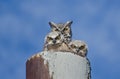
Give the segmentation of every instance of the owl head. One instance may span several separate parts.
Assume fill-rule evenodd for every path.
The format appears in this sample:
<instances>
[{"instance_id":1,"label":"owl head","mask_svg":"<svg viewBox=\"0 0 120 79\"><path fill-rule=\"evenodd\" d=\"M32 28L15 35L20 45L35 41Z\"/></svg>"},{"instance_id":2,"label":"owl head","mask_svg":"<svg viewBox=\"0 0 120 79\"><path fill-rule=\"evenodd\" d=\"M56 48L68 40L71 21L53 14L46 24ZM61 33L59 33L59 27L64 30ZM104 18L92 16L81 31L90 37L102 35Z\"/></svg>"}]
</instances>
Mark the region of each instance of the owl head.
<instances>
[{"instance_id":1,"label":"owl head","mask_svg":"<svg viewBox=\"0 0 120 79\"><path fill-rule=\"evenodd\" d=\"M69 46L73 53L74 52L76 54L81 56L84 57L87 55L87 48L88 48L85 42L78 40L74 40L70 42L69 45Z\"/></svg>"},{"instance_id":2,"label":"owl head","mask_svg":"<svg viewBox=\"0 0 120 79\"><path fill-rule=\"evenodd\" d=\"M54 46L62 43L63 41L63 35L62 37L61 33L57 32L50 32L45 38L45 43L48 45L54 45Z\"/></svg>"},{"instance_id":3,"label":"owl head","mask_svg":"<svg viewBox=\"0 0 120 79\"><path fill-rule=\"evenodd\" d=\"M53 22L49 22L49 24L52 29L51 28L52 32L59 32L64 36L65 40L65 42L67 42L71 41L72 34L71 27L72 21L68 21L65 23L59 23L57 24Z\"/></svg>"}]
</instances>

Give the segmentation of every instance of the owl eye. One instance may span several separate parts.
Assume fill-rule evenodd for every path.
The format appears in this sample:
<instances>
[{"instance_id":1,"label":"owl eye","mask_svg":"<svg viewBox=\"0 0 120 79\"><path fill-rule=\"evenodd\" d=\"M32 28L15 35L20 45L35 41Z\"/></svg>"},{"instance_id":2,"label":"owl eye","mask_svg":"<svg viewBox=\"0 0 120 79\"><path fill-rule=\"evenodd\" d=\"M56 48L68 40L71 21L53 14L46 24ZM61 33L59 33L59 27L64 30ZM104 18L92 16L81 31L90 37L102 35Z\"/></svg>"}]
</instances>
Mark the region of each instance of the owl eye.
<instances>
[{"instance_id":1,"label":"owl eye","mask_svg":"<svg viewBox=\"0 0 120 79\"><path fill-rule=\"evenodd\" d=\"M52 38L48 37L47 40L49 41L54 40Z\"/></svg>"},{"instance_id":2,"label":"owl eye","mask_svg":"<svg viewBox=\"0 0 120 79\"><path fill-rule=\"evenodd\" d=\"M61 38L62 37L58 36L54 39L56 40L60 40Z\"/></svg>"},{"instance_id":3,"label":"owl eye","mask_svg":"<svg viewBox=\"0 0 120 79\"><path fill-rule=\"evenodd\" d=\"M81 50L85 48L84 44L83 47L82 45L79 49Z\"/></svg>"},{"instance_id":4,"label":"owl eye","mask_svg":"<svg viewBox=\"0 0 120 79\"><path fill-rule=\"evenodd\" d=\"M68 31L69 29L67 26L65 29L64 27L64 31Z\"/></svg>"},{"instance_id":5,"label":"owl eye","mask_svg":"<svg viewBox=\"0 0 120 79\"><path fill-rule=\"evenodd\" d=\"M53 29L53 31L60 31L57 29Z\"/></svg>"},{"instance_id":6,"label":"owl eye","mask_svg":"<svg viewBox=\"0 0 120 79\"><path fill-rule=\"evenodd\" d=\"M72 48L76 48L76 46L72 44L71 46Z\"/></svg>"}]
</instances>

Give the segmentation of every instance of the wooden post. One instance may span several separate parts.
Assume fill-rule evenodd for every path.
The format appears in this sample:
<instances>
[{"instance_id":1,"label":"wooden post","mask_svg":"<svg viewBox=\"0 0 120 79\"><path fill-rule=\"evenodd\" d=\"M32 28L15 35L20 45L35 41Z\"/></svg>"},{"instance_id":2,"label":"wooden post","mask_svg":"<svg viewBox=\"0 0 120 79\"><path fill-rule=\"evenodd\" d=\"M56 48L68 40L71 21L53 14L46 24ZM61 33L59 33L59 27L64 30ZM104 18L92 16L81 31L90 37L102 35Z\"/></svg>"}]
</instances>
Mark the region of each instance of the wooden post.
<instances>
[{"instance_id":1,"label":"wooden post","mask_svg":"<svg viewBox=\"0 0 120 79\"><path fill-rule=\"evenodd\" d=\"M89 74L90 76L90 66L89 66L87 58L76 55L70 52L44 52L46 51L39 53L33 56L28 60L27 59L26 66L26 79L90 79Z\"/></svg>"},{"instance_id":2,"label":"wooden post","mask_svg":"<svg viewBox=\"0 0 120 79\"><path fill-rule=\"evenodd\" d=\"M26 79L50 79L49 72L48 65L44 65L44 60L40 55L35 55L37 56L33 56L35 57L30 59L31 60L27 60L26 65Z\"/></svg>"}]
</instances>

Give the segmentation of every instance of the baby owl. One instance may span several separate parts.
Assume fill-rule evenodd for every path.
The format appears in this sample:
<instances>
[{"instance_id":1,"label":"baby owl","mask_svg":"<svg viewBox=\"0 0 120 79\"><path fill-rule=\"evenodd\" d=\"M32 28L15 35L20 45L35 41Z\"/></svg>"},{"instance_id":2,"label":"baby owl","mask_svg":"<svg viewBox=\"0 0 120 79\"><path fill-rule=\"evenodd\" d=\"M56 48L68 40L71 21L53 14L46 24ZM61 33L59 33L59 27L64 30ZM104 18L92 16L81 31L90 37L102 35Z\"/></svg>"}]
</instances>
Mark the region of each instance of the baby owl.
<instances>
[{"instance_id":1,"label":"baby owl","mask_svg":"<svg viewBox=\"0 0 120 79\"><path fill-rule=\"evenodd\" d=\"M64 41L65 43L69 43L71 41L72 35L71 27L72 21L68 21L65 23L59 23L57 24L53 22L49 22L50 27L52 28L51 31L54 32L54 31L59 32L64 36Z\"/></svg>"},{"instance_id":2,"label":"baby owl","mask_svg":"<svg viewBox=\"0 0 120 79\"><path fill-rule=\"evenodd\" d=\"M69 50L69 47L63 42L64 38L62 34L59 32L53 31L55 32L51 32L47 34L49 35L46 35L45 40L44 51L49 51L56 52L61 51L65 51Z\"/></svg>"},{"instance_id":3,"label":"baby owl","mask_svg":"<svg viewBox=\"0 0 120 79\"><path fill-rule=\"evenodd\" d=\"M80 56L85 57L87 54L87 46L85 42L78 40L74 40L70 42L69 45L70 48L72 52Z\"/></svg>"}]
</instances>

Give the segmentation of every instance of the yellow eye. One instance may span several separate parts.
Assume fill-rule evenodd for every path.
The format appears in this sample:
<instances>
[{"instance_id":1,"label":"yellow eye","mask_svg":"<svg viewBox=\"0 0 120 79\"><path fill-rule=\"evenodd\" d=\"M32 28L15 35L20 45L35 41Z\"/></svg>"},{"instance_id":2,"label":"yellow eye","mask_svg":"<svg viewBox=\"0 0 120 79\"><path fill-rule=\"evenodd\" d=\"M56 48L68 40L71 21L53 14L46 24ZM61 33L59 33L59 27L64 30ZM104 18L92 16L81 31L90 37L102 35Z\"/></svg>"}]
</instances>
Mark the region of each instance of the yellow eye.
<instances>
[{"instance_id":1,"label":"yellow eye","mask_svg":"<svg viewBox=\"0 0 120 79\"><path fill-rule=\"evenodd\" d=\"M72 44L71 46L72 48L76 48L76 46Z\"/></svg>"},{"instance_id":2,"label":"yellow eye","mask_svg":"<svg viewBox=\"0 0 120 79\"><path fill-rule=\"evenodd\" d=\"M48 36L47 41L49 41L53 40L53 39L49 37Z\"/></svg>"},{"instance_id":3,"label":"yellow eye","mask_svg":"<svg viewBox=\"0 0 120 79\"><path fill-rule=\"evenodd\" d=\"M70 29L67 27L63 29L65 30L63 31L66 31Z\"/></svg>"},{"instance_id":4,"label":"yellow eye","mask_svg":"<svg viewBox=\"0 0 120 79\"><path fill-rule=\"evenodd\" d=\"M58 36L54 39L59 40L62 38L59 36Z\"/></svg>"},{"instance_id":5,"label":"yellow eye","mask_svg":"<svg viewBox=\"0 0 120 79\"><path fill-rule=\"evenodd\" d=\"M81 50L85 48L84 44L83 47L82 45L79 49Z\"/></svg>"},{"instance_id":6,"label":"yellow eye","mask_svg":"<svg viewBox=\"0 0 120 79\"><path fill-rule=\"evenodd\" d=\"M53 29L51 30L53 31L59 31L59 30L55 28Z\"/></svg>"}]
</instances>

